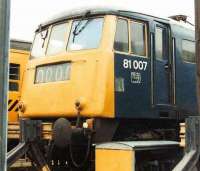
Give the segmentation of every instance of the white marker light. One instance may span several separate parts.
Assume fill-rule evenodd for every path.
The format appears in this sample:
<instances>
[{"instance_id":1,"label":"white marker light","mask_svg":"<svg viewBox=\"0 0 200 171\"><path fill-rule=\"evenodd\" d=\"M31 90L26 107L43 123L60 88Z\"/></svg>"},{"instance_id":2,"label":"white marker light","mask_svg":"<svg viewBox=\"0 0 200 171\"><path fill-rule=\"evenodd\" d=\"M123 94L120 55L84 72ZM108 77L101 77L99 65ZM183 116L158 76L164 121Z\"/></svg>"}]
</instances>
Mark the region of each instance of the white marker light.
<instances>
[{"instance_id":1,"label":"white marker light","mask_svg":"<svg viewBox=\"0 0 200 171\"><path fill-rule=\"evenodd\" d=\"M88 123L86 122L83 123L83 128L87 129L88 127Z\"/></svg>"}]
</instances>

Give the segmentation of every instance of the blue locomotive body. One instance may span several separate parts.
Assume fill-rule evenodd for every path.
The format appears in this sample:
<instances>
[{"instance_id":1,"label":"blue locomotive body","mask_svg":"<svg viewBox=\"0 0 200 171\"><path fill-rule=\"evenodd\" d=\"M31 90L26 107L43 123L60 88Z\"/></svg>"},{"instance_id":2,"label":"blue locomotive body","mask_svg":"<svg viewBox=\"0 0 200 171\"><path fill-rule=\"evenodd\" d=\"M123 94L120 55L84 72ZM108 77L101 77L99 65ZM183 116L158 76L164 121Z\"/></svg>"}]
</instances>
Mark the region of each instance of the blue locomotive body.
<instances>
[{"instance_id":1,"label":"blue locomotive body","mask_svg":"<svg viewBox=\"0 0 200 171\"><path fill-rule=\"evenodd\" d=\"M121 48L124 44L118 42L115 49L115 109L117 118L156 119L164 118L173 119L182 119L188 116L197 114L196 80L196 66L194 29L188 27L186 23L181 23L168 19L162 19L142 14L127 12L121 12L117 22L121 19L121 23L127 21L129 39L133 36L143 38L137 42L127 41L129 49ZM137 35L131 35L131 29L134 28L134 32L137 28L135 23L143 24L143 28L142 33L138 31ZM120 31L119 36L123 37L123 31ZM124 24L122 29L126 30L126 24ZM144 50L140 50L142 46ZM116 32L116 38L118 33ZM144 46L141 45L143 42Z\"/></svg>"}]
</instances>

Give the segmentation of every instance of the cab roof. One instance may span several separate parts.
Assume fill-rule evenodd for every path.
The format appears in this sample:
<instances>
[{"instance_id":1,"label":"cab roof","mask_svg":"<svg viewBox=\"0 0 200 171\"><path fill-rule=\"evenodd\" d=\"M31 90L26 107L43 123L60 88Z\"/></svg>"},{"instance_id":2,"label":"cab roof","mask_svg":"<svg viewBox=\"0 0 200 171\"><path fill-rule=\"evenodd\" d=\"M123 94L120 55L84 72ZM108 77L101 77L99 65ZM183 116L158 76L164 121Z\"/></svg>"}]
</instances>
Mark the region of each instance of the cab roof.
<instances>
[{"instance_id":1,"label":"cab roof","mask_svg":"<svg viewBox=\"0 0 200 171\"><path fill-rule=\"evenodd\" d=\"M157 17L139 12L132 11L116 8L96 7L98 8L91 8L77 9L69 11L66 11L54 16L55 17L53 17L39 25L37 31L41 28L46 27L53 24L64 21L68 19L80 18L85 16L86 17L92 16L107 15L113 15L131 18L137 17L139 19L144 19L144 18L148 20L154 20L158 21L175 25L186 26L186 28L188 24L184 23L184 24L176 21L169 18L165 18Z\"/></svg>"},{"instance_id":2,"label":"cab roof","mask_svg":"<svg viewBox=\"0 0 200 171\"><path fill-rule=\"evenodd\" d=\"M137 12L122 10L123 9L109 8L83 8L85 9L80 9L69 11L63 12L57 15L56 15L45 22L44 22L38 26L40 27L44 27L50 25L54 23L60 22L65 20L75 18L79 18L84 16L88 16L105 15L114 15L128 17L133 17L137 15L138 16L144 16L153 18L157 18L161 20L170 21L167 19L157 17L153 17L153 16Z\"/></svg>"}]
</instances>

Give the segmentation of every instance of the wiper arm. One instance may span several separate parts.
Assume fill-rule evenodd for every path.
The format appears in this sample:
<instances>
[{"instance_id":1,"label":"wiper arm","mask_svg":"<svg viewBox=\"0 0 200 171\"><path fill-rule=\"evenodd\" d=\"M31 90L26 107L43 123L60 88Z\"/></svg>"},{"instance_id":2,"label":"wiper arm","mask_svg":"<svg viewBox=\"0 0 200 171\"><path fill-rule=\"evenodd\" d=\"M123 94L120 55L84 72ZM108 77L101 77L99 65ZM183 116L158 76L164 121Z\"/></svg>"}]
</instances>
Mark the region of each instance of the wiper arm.
<instances>
[{"instance_id":1,"label":"wiper arm","mask_svg":"<svg viewBox=\"0 0 200 171\"><path fill-rule=\"evenodd\" d=\"M84 16L83 14L83 16L75 27L73 33L73 43L74 41L76 36L80 34L85 28L91 20L92 19L88 19L86 23L79 29L79 30L78 32L78 28L81 24L84 19L85 18L90 15L91 11L87 11L85 14Z\"/></svg>"},{"instance_id":2,"label":"wiper arm","mask_svg":"<svg viewBox=\"0 0 200 171\"><path fill-rule=\"evenodd\" d=\"M48 33L48 29L44 30L42 30L42 26L40 24L39 28L39 32L40 36L43 41L42 45L42 49L44 46L45 40L47 37ZM44 32L46 33L43 33Z\"/></svg>"},{"instance_id":3,"label":"wiper arm","mask_svg":"<svg viewBox=\"0 0 200 171\"><path fill-rule=\"evenodd\" d=\"M78 35L84 30L91 20L92 19L88 19L86 23L78 30L79 24L80 26L83 20L78 21L80 22L75 26L73 33L73 43L75 41L75 37Z\"/></svg>"}]
</instances>

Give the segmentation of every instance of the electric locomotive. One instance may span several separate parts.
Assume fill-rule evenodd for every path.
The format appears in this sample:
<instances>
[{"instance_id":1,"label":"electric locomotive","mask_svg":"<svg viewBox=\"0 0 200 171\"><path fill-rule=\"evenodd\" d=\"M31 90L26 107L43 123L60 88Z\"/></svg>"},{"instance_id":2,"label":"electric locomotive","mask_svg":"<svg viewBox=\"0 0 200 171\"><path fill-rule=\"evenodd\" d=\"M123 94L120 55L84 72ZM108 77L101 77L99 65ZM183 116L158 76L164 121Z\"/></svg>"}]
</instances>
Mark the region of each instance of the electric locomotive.
<instances>
[{"instance_id":1,"label":"electric locomotive","mask_svg":"<svg viewBox=\"0 0 200 171\"><path fill-rule=\"evenodd\" d=\"M36 31L30 58L23 83L20 107L20 116L21 120L38 121L45 123L52 123L52 139L45 143L47 151L46 156L52 161L59 161L59 165L66 160L69 167L76 168L84 167L93 159L93 145L97 143L117 141L160 140L179 140L179 123L189 116L197 114L196 85L195 72L196 68L195 53L194 30L185 23L177 22L170 18L165 19L131 11L104 9L88 9L59 15L40 25Z\"/></svg>"}]
</instances>

